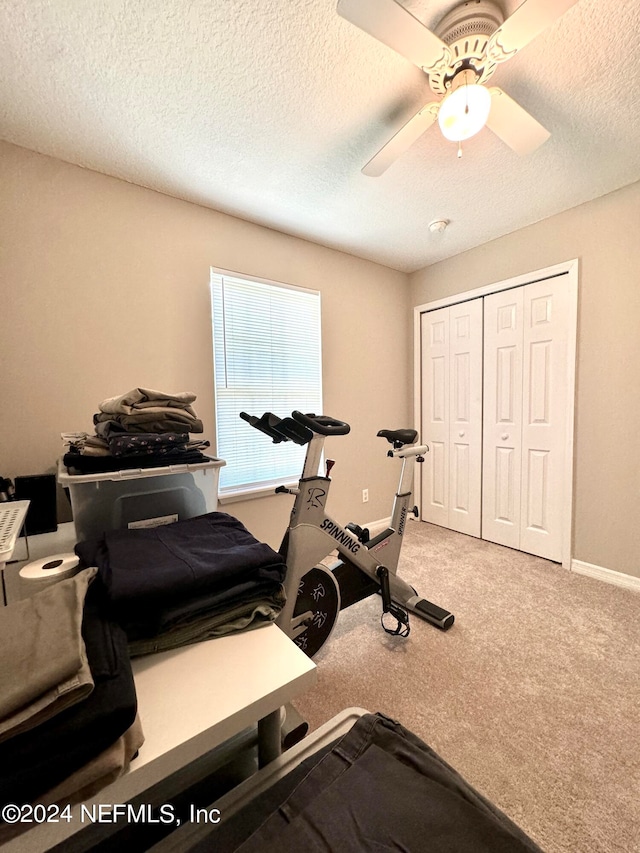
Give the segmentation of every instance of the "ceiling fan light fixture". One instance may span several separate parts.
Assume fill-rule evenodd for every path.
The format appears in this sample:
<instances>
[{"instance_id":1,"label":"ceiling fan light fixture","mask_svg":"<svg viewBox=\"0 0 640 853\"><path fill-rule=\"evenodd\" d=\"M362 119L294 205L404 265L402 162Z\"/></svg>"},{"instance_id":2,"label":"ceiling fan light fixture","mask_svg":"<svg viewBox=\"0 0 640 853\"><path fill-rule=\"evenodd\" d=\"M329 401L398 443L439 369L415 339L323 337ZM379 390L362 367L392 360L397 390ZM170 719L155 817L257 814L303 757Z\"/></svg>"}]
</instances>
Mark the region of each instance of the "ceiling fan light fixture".
<instances>
[{"instance_id":1,"label":"ceiling fan light fixture","mask_svg":"<svg viewBox=\"0 0 640 853\"><path fill-rule=\"evenodd\" d=\"M469 81L469 76L474 77L470 71L464 71L453 81L458 84L444 99L441 103L438 115L438 122L442 133L445 138L454 142L460 142L470 138L480 131L485 125L488 118L491 106L491 95L487 88L475 82L475 78Z\"/></svg>"}]
</instances>

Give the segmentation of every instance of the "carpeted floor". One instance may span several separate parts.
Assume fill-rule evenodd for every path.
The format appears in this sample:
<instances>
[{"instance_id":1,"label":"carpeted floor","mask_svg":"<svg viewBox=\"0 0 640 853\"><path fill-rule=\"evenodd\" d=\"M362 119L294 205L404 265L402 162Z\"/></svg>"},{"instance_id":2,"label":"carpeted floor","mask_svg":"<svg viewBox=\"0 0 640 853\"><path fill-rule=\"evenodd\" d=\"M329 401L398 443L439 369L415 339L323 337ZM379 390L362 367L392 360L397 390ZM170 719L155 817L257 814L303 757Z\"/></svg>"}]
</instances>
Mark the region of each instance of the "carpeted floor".
<instances>
[{"instance_id":1,"label":"carpeted floor","mask_svg":"<svg viewBox=\"0 0 640 853\"><path fill-rule=\"evenodd\" d=\"M379 600L376 595L341 613L334 634L315 659L318 666L318 685L294 703L313 730L347 706L385 712L421 737L472 784L520 825L548 853L639 853L640 844L640 595L567 571L557 564L417 521L409 525L400 562L400 574L425 597L455 613L456 623L444 633L412 616L410 637L404 640L387 636L379 626Z\"/></svg>"}]
</instances>

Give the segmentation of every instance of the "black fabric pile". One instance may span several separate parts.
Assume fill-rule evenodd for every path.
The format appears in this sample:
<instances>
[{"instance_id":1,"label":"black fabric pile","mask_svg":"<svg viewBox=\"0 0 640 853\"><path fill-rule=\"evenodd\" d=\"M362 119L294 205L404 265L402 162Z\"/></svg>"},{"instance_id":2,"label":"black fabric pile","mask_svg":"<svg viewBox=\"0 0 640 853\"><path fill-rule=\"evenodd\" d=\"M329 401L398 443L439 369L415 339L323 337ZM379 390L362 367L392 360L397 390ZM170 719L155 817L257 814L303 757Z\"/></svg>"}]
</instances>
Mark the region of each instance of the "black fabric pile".
<instances>
[{"instance_id":1,"label":"black fabric pile","mask_svg":"<svg viewBox=\"0 0 640 853\"><path fill-rule=\"evenodd\" d=\"M176 464L191 464L210 460L200 452L210 445L208 441L190 439L190 433L203 433L203 425L192 406L197 396L189 392L171 393L136 387L125 394L104 400L98 405L99 411L93 415L95 434L75 433L62 435L69 447L62 460L69 472L75 474L93 474L125 469L160 467Z\"/></svg>"},{"instance_id":2,"label":"black fabric pile","mask_svg":"<svg viewBox=\"0 0 640 853\"><path fill-rule=\"evenodd\" d=\"M214 512L161 527L107 531L100 540L77 543L75 550L83 566L97 566L112 616L123 626L129 639L129 651L132 656L170 649L234 632L253 629L275 620L285 601L283 583L286 570L282 557L267 545L256 540L236 518L224 513Z\"/></svg>"},{"instance_id":3,"label":"black fabric pile","mask_svg":"<svg viewBox=\"0 0 640 853\"><path fill-rule=\"evenodd\" d=\"M543 853L538 846L502 812L482 796L424 742L400 724L380 714L362 716L344 737L312 756L229 818L190 844L188 832L193 828L185 826L182 850L200 853L214 849L237 853L323 853L334 850L343 853L380 853L384 851L454 851L458 853Z\"/></svg>"},{"instance_id":4,"label":"black fabric pile","mask_svg":"<svg viewBox=\"0 0 640 853\"><path fill-rule=\"evenodd\" d=\"M126 635L120 626L105 616L100 583L96 580L89 586L79 612L80 635L76 638L90 669L90 692L25 731L22 725L0 742L0 805L15 803L65 804L78 802L95 793L123 773L143 742L137 711L136 693L128 652ZM47 661L47 657L56 658L56 620L66 620L69 596L64 594L77 579L73 578L59 583L34 595L33 622L25 623L25 635L5 636L10 618L0 621L0 640L4 655L19 654L24 646L32 661L23 674L23 685L33 683L35 695L43 684L42 673L56 661ZM0 843L17 831L31 828L32 824L10 827L0 822ZM25 608L25 601L7 606L6 612L15 607ZM7 668L11 668L11 660L0 657L0 670L3 659ZM43 653L47 648L48 635L51 643L49 657ZM47 613L56 617L53 621L42 617Z\"/></svg>"}]
</instances>

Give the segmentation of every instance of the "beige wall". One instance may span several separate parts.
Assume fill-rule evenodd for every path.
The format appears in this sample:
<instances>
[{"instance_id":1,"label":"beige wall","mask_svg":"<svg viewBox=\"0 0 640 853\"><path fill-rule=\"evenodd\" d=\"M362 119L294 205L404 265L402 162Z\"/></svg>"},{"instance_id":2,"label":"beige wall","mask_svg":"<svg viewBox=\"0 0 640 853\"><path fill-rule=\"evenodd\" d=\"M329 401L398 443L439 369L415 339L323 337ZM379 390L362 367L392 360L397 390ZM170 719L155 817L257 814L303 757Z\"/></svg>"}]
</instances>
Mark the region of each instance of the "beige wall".
<instances>
[{"instance_id":1,"label":"beige wall","mask_svg":"<svg viewBox=\"0 0 640 853\"><path fill-rule=\"evenodd\" d=\"M325 411L352 423L352 435L328 442L328 453L337 459L330 510L339 520L371 521L388 515L397 472L374 433L380 428L412 423L410 307L577 257L580 263L576 446L574 558L640 577L640 454L638 449L640 336L640 184L636 184L409 276L380 266L0 142L0 476L51 472L61 448L60 431L91 429L91 416L100 400L138 385L196 392L208 439L215 440L208 274L210 265L321 290ZM276 545L286 521L291 498L270 497L228 506L257 536ZM370 489L370 504L360 502L362 487Z\"/></svg>"},{"instance_id":2,"label":"beige wall","mask_svg":"<svg viewBox=\"0 0 640 853\"><path fill-rule=\"evenodd\" d=\"M575 458L574 559L640 577L640 379L640 182L413 274L410 278L412 302L414 306L539 269L574 258L579 258L579 296Z\"/></svg>"},{"instance_id":3,"label":"beige wall","mask_svg":"<svg viewBox=\"0 0 640 853\"><path fill-rule=\"evenodd\" d=\"M376 430L410 425L413 414L406 368L410 362L409 307L407 276L378 265L3 143L0 147L0 403L0 476L10 476L52 472L61 450L60 431L93 430L91 417L101 399L140 386L196 392L196 410L205 423L205 436L214 441L213 371L208 276L211 265L322 291L324 411L352 424L351 435L327 442L328 454L337 460L329 509L337 520L363 522L388 516L397 473ZM291 498L269 497L230 505L228 510L242 519L258 537L277 545L285 527ZM369 488L370 503L361 504L361 489Z\"/></svg>"}]
</instances>

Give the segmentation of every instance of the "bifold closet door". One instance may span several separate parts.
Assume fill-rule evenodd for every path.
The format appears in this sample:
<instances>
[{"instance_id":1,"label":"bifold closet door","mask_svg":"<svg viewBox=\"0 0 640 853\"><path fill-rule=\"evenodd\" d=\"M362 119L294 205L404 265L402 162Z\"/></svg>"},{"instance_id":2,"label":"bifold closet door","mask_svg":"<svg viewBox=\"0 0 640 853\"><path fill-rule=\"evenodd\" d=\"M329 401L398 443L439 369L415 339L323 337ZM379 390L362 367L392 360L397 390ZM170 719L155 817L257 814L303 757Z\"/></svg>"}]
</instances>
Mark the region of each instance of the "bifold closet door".
<instances>
[{"instance_id":1,"label":"bifold closet door","mask_svg":"<svg viewBox=\"0 0 640 853\"><path fill-rule=\"evenodd\" d=\"M484 394L482 535L484 539L514 548L520 548L520 498L521 492L523 368L522 364L524 288L520 287L484 297Z\"/></svg>"},{"instance_id":2,"label":"bifold closet door","mask_svg":"<svg viewBox=\"0 0 640 853\"><path fill-rule=\"evenodd\" d=\"M484 408L482 537L488 540L560 562L562 557L563 488L565 465L567 345L569 304L566 282L561 278L553 278L485 297L484 369L485 403Z\"/></svg>"},{"instance_id":3,"label":"bifold closet door","mask_svg":"<svg viewBox=\"0 0 640 853\"><path fill-rule=\"evenodd\" d=\"M482 388L482 299L478 299L423 314L421 320L422 360L422 441L431 448L421 467L422 485L422 519L460 532L479 537L481 520Z\"/></svg>"}]
</instances>

